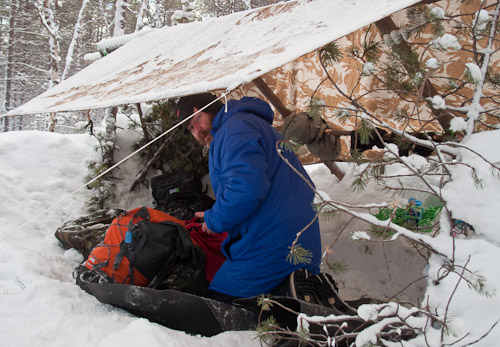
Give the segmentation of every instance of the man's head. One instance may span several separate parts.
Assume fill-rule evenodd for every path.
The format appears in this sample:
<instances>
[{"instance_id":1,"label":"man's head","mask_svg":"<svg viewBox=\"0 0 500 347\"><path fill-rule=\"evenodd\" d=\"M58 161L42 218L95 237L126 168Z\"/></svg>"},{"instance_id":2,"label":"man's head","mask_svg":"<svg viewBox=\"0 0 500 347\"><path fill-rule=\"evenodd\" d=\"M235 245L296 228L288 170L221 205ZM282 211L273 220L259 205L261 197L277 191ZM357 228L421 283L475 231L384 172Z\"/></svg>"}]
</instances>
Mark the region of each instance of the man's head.
<instances>
[{"instance_id":1,"label":"man's head","mask_svg":"<svg viewBox=\"0 0 500 347\"><path fill-rule=\"evenodd\" d=\"M212 128L212 122L215 116L224 105L218 100L194 116L187 122L183 123L183 128L188 130L200 144L208 145L211 140L211 136L210 132ZM177 114L178 122L180 122L207 105L217 99L217 97L209 93L193 95L180 98L177 105Z\"/></svg>"}]
</instances>

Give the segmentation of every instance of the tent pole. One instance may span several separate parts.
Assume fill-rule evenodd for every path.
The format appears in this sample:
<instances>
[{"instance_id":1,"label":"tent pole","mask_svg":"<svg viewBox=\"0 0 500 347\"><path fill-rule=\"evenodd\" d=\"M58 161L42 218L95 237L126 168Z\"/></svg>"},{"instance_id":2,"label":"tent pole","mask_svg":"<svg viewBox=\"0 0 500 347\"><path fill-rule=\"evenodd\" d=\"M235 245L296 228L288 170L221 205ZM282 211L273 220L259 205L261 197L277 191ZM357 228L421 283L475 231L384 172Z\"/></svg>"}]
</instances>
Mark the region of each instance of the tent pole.
<instances>
[{"instance_id":1,"label":"tent pole","mask_svg":"<svg viewBox=\"0 0 500 347\"><path fill-rule=\"evenodd\" d=\"M144 138L147 144L150 140L150 139L145 122L143 116L143 114L140 103L136 103L136 106L138 113L141 125L142 130L143 128ZM153 154L150 146L147 147L148 155L148 159L152 159L153 158Z\"/></svg>"},{"instance_id":2,"label":"tent pole","mask_svg":"<svg viewBox=\"0 0 500 347\"><path fill-rule=\"evenodd\" d=\"M342 172L333 160L327 160L329 161L324 161L325 166L327 166L331 173L335 175L339 180L340 181L343 179L344 175Z\"/></svg>"},{"instance_id":3,"label":"tent pole","mask_svg":"<svg viewBox=\"0 0 500 347\"><path fill-rule=\"evenodd\" d=\"M291 111L286 108L281 101L267 85L262 79L263 78L259 77L255 79L254 78L253 82L255 85L264 95L278 111L281 115L283 119L284 119L291 114Z\"/></svg>"},{"instance_id":4,"label":"tent pole","mask_svg":"<svg viewBox=\"0 0 500 347\"><path fill-rule=\"evenodd\" d=\"M262 79L260 76L252 81L255 85L273 105L278 111L281 115L283 119L284 119L291 114L291 111L286 108L281 101L267 85ZM331 173L336 175L340 182L344 176L341 171L333 160L323 161L323 162L329 169ZM345 132L350 135L351 132Z\"/></svg>"}]
</instances>

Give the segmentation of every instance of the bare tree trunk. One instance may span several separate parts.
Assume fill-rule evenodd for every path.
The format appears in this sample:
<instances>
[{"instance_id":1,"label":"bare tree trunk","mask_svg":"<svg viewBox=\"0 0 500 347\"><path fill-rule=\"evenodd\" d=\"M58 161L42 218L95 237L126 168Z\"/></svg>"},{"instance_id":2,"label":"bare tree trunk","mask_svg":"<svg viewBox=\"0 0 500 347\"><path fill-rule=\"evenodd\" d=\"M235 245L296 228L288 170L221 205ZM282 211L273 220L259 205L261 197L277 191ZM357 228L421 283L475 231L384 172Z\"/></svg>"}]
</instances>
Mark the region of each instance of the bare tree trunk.
<instances>
[{"instance_id":1,"label":"bare tree trunk","mask_svg":"<svg viewBox=\"0 0 500 347\"><path fill-rule=\"evenodd\" d=\"M83 15L85 9L89 1L90 0L83 0L74 29L73 36L70 44L68 50L66 57L65 66L60 80L64 80L69 72L71 64L73 61L74 49L76 42L79 37L80 33L80 28Z\"/></svg>"},{"instance_id":2,"label":"bare tree trunk","mask_svg":"<svg viewBox=\"0 0 500 347\"><path fill-rule=\"evenodd\" d=\"M342 172L333 160L328 160L330 161L324 161L325 166L327 166L332 174L334 174L339 180L340 181L344 178L344 174Z\"/></svg>"},{"instance_id":3,"label":"bare tree trunk","mask_svg":"<svg viewBox=\"0 0 500 347\"><path fill-rule=\"evenodd\" d=\"M15 38L14 34L15 16L17 4L17 0L12 0L10 5L9 14L9 33L8 37L6 57L5 64L5 75L4 94L3 113L5 113L11 109L11 92L10 94L12 76L13 50L13 46ZM4 130L8 132L8 118L5 118L4 125Z\"/></svg>"},{"instance_id":4,"label":"bare tree trunk","mask_svg":"<svg viewBox=\"0 0 500 347\"><path fill-rule=\"evenodd\" d=\"M110 32L111 32L111 25L107 20L105 13L106 13L105 8L103 1L104 0L99 0L99 6L100 10L99 13L101 14L100 21L101 19L104 23L106 29L107 27L107 31ZM100 33L100 37L99 38L95 40L97 42L103 39L105 35L101 29Z\"/></svg>"},{"instance_id":5,"label":"bare tree trunk","mask_svg":"<svg viewBox=\"0 0 500 347\"><path fill-rule=\"evenodd\" d=\"M117 37L125 34L125 9L128 5L126 1L122 0L117 0L115 6L116 6L115 10L114 25L113 37ZM118 111L118 107L112 107L109 111L104 119L104 122L106 130L106 142L115 144L116 136L116 115ZM103 160L105 164L109 167L113 164L114 158L114 145L113 146L106 146L106 150L103 154Z\"/></svg>"},{"instance_id":6,"label":"bare tree trunk","mask_svg":"<svg viewBox=\"0 0 500 347\"><path fill-rule=\"evenodd\" d=\"M59 28L55 20L51 6L52 3L51 0L44 0L43 4L43 8L38 5L38 9L39 13L42 23L48 31L49 35L50 57L50 72L51 80L50 78L49 88L56 85L60 82L60 78L58 65L61 60L59 52L60 42Z\"/></svg>"},{"instance_id":7,"label":"bare tree trunk","mask_svg":"<svg viewBox=\"0 0 500 347\"><path fill-rule=\"evenodd\" d=\"M136 32L142 29L144 25L144 15L146 11L147 13L148 7L148 0L143 0L142 3L141 7L138 14L136 24L135 30Z\"/></svg>"},{"instance_id":8,"label":"bare tree trunk","mask_svg":"<svg viewBox=\"0 0 500 347\"><path fill-rule=\"evenodd\" d=\"M104 120L105 128L104 152L103 155L103 162L107 167L111 167L113 165L114 155L114 150L115 146L114 146L116 139L116 116L118 108L116 107L107 110Z\"/></svg>"},{"instance_id":9,"label":"bare tree trunk","mask_svg":"<svg viewBox=\"0 0 500 347\"><path fill-rule=\"evenodd\" d=\"M121 36L125 34L125 13L126 7L129 7L128 3L124 0L117 0L115 4L115 13L114 22L113 37L116 37Z\"/></svg>"},{"instance_id":10,"label":"bare tree trunk","mask_svg":"<svg viewBox=\"0 0 500 347\"><path fill-rule=\"evenodd\" d=\"M42 23L48 31L49 35L50 63L50 74L49 89L60 82L59 68L58 65L61 60L59 52L60 50L60 41L59 28L55 20L51 7L52 3L51 0L43 0L43 8L38 3L37 6ZM56 115L52 113L50 116L50 120L49 131L52 132L55 130L56 122Z\"/></svg>"},{"instance_id":11,"label":"bare tree trunk","mask_svg":"<svg viewBox=\"0 0 500 347\"><path fill-rule=\"evenodd\" d=\"M141 127L143 130L144 138L146 143L149 143L151 139L150 138L145 121L143 115L143 114L140 103L137 103L136 105L138 112L139 117L141 125ZM153 156L151 145L147 147L148 155L148 159L151 159Z\"/></svg>"},{"instance_id":12,"label":"bare tree trunk","mask_svg":"<svg viewBox=\"0 0 500 347\"><path fill-rule=\"evenodd\" d=\"M158 0L153 0L154 8L153 19L154 23L154 27L156 27L158 28L162 26L162 22L159 15L159 7Z\"/></svg>"}]
</instances>

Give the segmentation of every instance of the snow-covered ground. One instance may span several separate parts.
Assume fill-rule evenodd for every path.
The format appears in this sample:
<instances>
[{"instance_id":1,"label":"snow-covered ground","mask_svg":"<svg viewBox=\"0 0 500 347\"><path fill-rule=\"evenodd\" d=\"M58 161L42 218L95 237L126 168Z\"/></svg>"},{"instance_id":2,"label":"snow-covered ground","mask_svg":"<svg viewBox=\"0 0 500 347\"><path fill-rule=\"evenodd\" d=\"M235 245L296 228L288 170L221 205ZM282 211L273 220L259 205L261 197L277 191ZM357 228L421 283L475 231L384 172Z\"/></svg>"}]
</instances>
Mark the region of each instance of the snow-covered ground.
<instances>
[{"instance_id":1,"label":"snow-covered ground","mask_svg":"<svg viewBox=\"0 0 500 347\"><path fill-rule=\"evenodd\" d=\"M0 204L2 212L0 218L0 346L136 346L140 344L150 346L261 346L253 332L228 332L209 338L188 335L133 316L125 311L102 304L75 285L71 272L83 258L74 250L64 250L54 236L55 230L64 222L86 214L84 203L88 196L88 190L82 189L19 229L22 225L54 203L67 196L83 183L83 178L87 172L86 161L97 156L93 148L97 141L87 134L73 135L29 131L0 133ZM473 271L475 276L483 276L487 295L481 295L465 284L463 280L450 301L448 316L457 339L471 331L457 346L479 339L500 319L500 300L496 292L500 286L500 240L498 212L500 208L500 179L497 171L489 169L482 160L474 159L471 152L464 152L461 158L481 169L477 172L483 180L483 189L473 186L469 168L465 167L451 168L454 181L448 184L444 192L455 218L466 220L475 227L477 234L467 239L455 239L456 259ZM143 186L132 197L124 193L138 169L132 157L114 175L120 178L117 191L123 198L116 207L129 209L152 203L151 193ZM468 144L492 162L500 163L500 130L472 136ZM428 303L439 310L444 310L458 280L458 276L450 275L438 284L427 287ZM350 196L336 196L337 182L328 180L329 173L316 165L307 167L319 189L338 199L350 199ZM495 327L491 333L476 345L480 346L500 346L500 327ZM124 157L134 137L119 135L120 157ZM437 256L431 259L429 274L435 280L438 260ZM442 238L442 249L452 248L448 238ZM426 345L423 340L416 345Z\"/></svg>"},{"instance_id":2,"label":"snow-covered ground","mask_svg":"<svg viewBox=\"0 0 500 347\"><path fill-rule=\"evenodd\" d=\"M1 204L3 209L0 219L0 322L0 346L166 346L261 346L251 332L229 332L210 338L188 335L133 316L125 311L102 304L79 288L72 277L72 271L84 257L74 250L64 250L53 234L64 222L87 214L84 205L89 193L86 188L68 198L22 228L13 232L18 227L56 202L66 197L84 183L82 178L87 174L86 160L94 159L97 155L93 148L98 142L88 135L65 135L45 132L27 131L0 133L0 175L2 183L0 187ZM131 207L137 204L150 206L153 200L150 192L142 186L132 197L124 195L117 207ZM137 171L132 158L113 174L122 179L118 188L118 195L125 191ZM133 140L130 132L128 137L120 137L119 145L122 150L117 153L119 160Z\"/></svg>"}]
</instances>

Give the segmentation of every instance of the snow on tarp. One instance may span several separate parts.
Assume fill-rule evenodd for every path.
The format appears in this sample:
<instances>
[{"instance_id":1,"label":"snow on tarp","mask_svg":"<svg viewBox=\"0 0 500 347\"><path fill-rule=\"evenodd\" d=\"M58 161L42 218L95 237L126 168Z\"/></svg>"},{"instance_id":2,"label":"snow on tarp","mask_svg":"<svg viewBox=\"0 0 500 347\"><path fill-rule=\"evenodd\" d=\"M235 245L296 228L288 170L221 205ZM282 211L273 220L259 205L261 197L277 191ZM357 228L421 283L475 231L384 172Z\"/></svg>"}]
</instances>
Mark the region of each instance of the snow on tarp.
<instances>
[{"instance_id":1,"label":"snow on tarp","mask_svg":"<svg viewBox=\"0 0 500 347\"><path fill-rule=\"evenodd\" d=\"M6 115L17 115L101 108L156 100L216 90L231 90L307 53L312 51L371 23L418 2L414 0L299 0L278 4L213 19L158 29L130 41L112 53L90 65L78 73L23 105L11 111Z\"/></svg>"}]
</instances>

